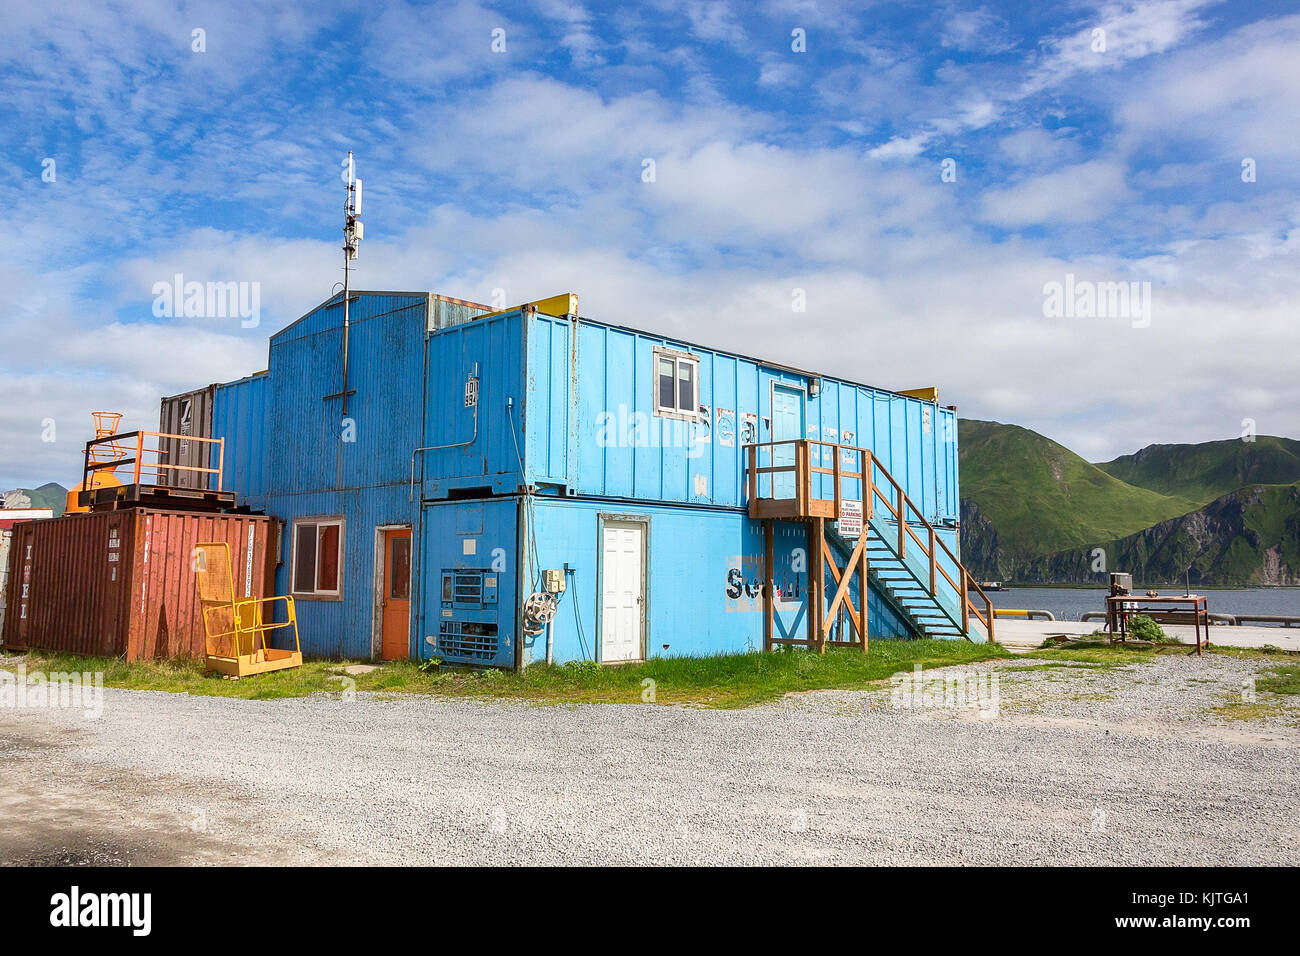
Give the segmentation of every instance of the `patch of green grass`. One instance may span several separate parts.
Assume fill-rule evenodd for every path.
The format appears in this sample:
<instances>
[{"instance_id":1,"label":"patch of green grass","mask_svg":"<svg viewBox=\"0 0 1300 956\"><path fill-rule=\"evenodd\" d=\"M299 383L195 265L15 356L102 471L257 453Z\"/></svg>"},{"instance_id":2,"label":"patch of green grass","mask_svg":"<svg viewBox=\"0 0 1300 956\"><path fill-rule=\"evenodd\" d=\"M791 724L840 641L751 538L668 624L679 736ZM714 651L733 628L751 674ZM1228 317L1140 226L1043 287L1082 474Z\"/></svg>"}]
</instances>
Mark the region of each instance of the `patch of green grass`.
<instances>
[{"instance_id":1,"label":"patch of green grass","mask_svg":"<svg viewBox=\"0 0 1300 956\"><path fill-rule=\"evenodd\" d=\"M1272 669L1256 680L1256 690L1276 694L1284 694L1291 695L1300 694L1300 665L1282 665Z\"/></svg>"},{"instance_id":2,"label":"patch of green grass","mask_svg":"<svg viewBox=\"0 0 1300 956\"><path fill-rule=\"evenodd\" d=\"M520 672L451 669L427 670L412 662L393 662L353 678L357 692L402 693L531 700L543 703L581 703L586 702L679 704L719 708L745 707L777 699L787 693L824 689L860 689L918 664L929 668L1011 657L1001 646L942 640L878 640L870 643L868 654L846 649L829 649L825 655L796 651L668 658L619 667L601 667L587 663L559 665L536 664ZM346 662L308 661L303 667L232 681L203 671L199 661L125 663L117 660L32 653L24 657L0 655L0 666L12 670L25 658L29 671L104 671L105 686L254 699L303 696L316 692L340 693L347 686L336 678Z\"/></svg>"},{"instance_id":3,"label":"patch of green grass","mask_svg":"<svg viewBox=\"0 0 1300 956\"><path fill-rule=\"evenodd\" d=\"M1295 723L1294 719L1300 712L1287 700L1287 696L1300 694L1300 664L1278 664L1262 671L1255 679L1253 688L1255 692L1253 699L1246 699L1246 694L1240 693L1226 698L1224 703L1210 709L1211 714L1225 719L1245 721L1275 718L1293 718L1290 722ZM1255 651L1255 657L1268 659L1276 656Z\"/></svg>"},{"instance_id":4,"label":"patch of green grass","mask_svg":"<svg viewBox=\"0 0 1300 956\"><path fill-rule=\"evenodd\" d=\"M1272 699L1252 702L1236 701L1229 701L1210 709L1211 714L1222 719L1238 721L1266 720L1285 716L1286 712L1277 701Z\"/></svg>"},{"instance_id":5,"label":"patch of green grass","mask_svg":"<svg viewBox=\"0 0 1300 956\"><path fill-rule=\"evenodd\" d=\"M1034 659L1092 665L1098 669L1112 669L1149 661L1156 652L1153 647L1118 644L1113 644L1107 639L1052 644L1030 652L1024 656Z\"/></svg>"},{"instance_id":6,"label":"patch of green grass","mask_svg":"<svg viewBox=\"0 0 1300 956\"><path fill-rule=\"evenodd\" d=\"M1043 663L1022 665L1004 666L998 669L998 673L1035 672L1039 672L1055 668L1092 667L1096 665L1062 661L1044 661Z\"/></svg>"},{"instance_id":7,"label":"patch of green grass","mask_svg":"<svg viewBox=\"0 0 1300 956\"><path fill-rule=\"evenodd\" d=\"M1300 661L1300 652L1287 650L1270 645L1266 645L1261 648L1247 648L1218 645L1211 645L1208 652L1228 657L1250 660L1275 660L1279 658Z\"/></svg>"},{"instance_id":8,"label":"patch of green grass","mask_svg":"<svg viewBox=\"0 0 1300 956\"><path fill-rule=\"evenodd\" d=\"M299 668L276 671L240 680L225 680L219 673L205 673L201 662L193 659L180 659L165 661L140 661L129 664L117 658L85 657L32 651L25 654L0 654L0 669L15 671L20 663L25 663L27 672L104 672L104 686L138 690L150 690L251 699L267 699L302 696L318 691L339 691L343 684L329 677L343 666L339 662L309 661Z\"/></svg>"}]
</instances>

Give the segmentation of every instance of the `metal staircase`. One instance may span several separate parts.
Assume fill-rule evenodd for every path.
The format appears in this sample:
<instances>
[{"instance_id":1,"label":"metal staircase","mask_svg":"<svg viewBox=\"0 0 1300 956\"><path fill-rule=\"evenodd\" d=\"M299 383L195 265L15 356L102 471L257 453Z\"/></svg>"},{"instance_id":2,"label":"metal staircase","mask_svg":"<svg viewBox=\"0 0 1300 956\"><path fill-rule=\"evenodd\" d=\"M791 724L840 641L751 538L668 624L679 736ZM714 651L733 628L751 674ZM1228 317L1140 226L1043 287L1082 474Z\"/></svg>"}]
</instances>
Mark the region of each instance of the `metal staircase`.
<instances>
[{"instance_id":1,"label":"metal staircase","mask_svg":"<svg viewBox=\"0 0 1300 956\"><path fill-rule=\"evenodd\" d=\"M763 522L766 554L765 649L777 644L797 644L823 651L826 646L867 646L868 632L866 599L870 581L922 637L994 641L993 605L930 523L869 449L808 439L748 445L747 493L750 516ZM773 525L776 520L795 520L807 523L810 566L807 635L804 639L774 635L772 599ZM846 617L852 628L835 629L835 622ZM827 587L827 570L834 584Z\"/></svg>"}]
</instances>

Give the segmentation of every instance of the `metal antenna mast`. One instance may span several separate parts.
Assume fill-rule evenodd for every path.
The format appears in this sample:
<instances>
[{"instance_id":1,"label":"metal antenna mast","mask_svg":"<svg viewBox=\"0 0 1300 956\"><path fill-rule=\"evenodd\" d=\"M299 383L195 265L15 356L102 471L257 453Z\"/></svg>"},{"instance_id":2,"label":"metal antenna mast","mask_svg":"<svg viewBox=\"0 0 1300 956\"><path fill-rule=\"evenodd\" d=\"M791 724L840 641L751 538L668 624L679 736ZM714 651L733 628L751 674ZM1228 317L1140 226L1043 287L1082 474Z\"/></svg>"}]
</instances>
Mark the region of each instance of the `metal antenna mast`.
<instances>
[{"instance_id":1,"label":"metal antenna mast","mask_svg":"<svg viewBox=\"0 0 1300 956\"><path fill-rule=\"evenodd\" d=\"M345 206L345 223L344 232L345 274L343 296L343 320L342 389L343 417L347 417L348 409L349 383L348 377L350 318L350 262L358 257L359 246L364 234L363 224L359 218L362 208L362 180L355 177L353 153L348 151L346 163L346 178L347 186Z\"/></svg>"}]
</instances>

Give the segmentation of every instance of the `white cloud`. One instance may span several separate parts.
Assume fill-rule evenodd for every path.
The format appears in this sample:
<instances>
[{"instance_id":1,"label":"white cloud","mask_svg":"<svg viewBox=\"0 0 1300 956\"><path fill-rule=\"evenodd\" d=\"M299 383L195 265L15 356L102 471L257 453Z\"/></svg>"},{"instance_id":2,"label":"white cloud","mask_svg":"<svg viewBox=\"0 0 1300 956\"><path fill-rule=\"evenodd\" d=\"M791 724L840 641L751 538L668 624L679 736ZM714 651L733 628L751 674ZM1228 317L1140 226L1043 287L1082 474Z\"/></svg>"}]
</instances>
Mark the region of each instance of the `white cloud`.
<instances>
[{"instance_id":1,"label":"white cloud","mask_svg":"<svg viewBox=\"0 0 1300 956\"><path fill-rule=\"evenodd\" d=\"M1198 14L1219 0L1157 0L1150 2L1129 1L1105 4L1094 17L1085 18L1077 30L1044 42L1044 55L1022 89L1022 95L1058 85L1079 73L1115 69L1131 61L1166 52L1206 27L1206 23Z\"/></svg>"},{"instance_id":2,"label":"white cloud","mask_svg":"<svg viewBox=\"0 0 1300 956\"><path fill-rule=\"evenodd\" d=\"M1066 134L1052 132L1039 128L1021 129L1002 137L998 142L999 151L1020 166L1035 167L1050 163L1063 165L1076 159L1081 154L1081 147Z\"/></svg>"},{"instance_id":3,"label":"white cloud","mask_svg":"<svg viewBox=\"0 0 1300 956\"><path fill-rule=\"evenodd\" d=\"M941 14L940 42L946 47L952 47L966 52L981 53L992 56L1005 52L1015 46L1015 41L1010 35L1007 22L983 6L973 10L961 10L950 4Z\"/></svg>"},{"instance_id":4,"label":"white cloud","mask_svg":"<svg viewBox=\"0 0 1300 956\"><path fill-rule=\"evenodd\" d=\"M1173 140L1210 143L1216 156L1236 161L1244 157L1268 157L1278 162L1267 174L1294 183L1300 176L1295 160L1296 131L1300 128L1300 15L1248 26L1213 42L1173 57L1166 68L1151 75L1128 94L1118 110L1126 148L1138 149L1147 143Z\"/></svg>"},{"instance_id":5,"label":"white cloud","mask_svg":"<svg viewBox=\"0 0 1300 956\"><path fill-rule=\"evenodd\" d=\"M1097 159L1033 177L1011 188L985 191L982 201L982 213L986 220L997 225L1009 227L1042 224L1063 224L1091 222L1101 218L1128 196L1123 167L1113 161Z\"/></svg>"},{"instance_id":6,"label":"white cloud","mask_svg":"<svg viewBox=\"0 0 1300 956\"><path fill-rule=\"evenodd\" d=\"M931 135L923 132L906 137L895 137L886 143L872 149L867 153L871 158L884 161L913 158L921 153L930 139Z\"/></svg>"}]
</instances>

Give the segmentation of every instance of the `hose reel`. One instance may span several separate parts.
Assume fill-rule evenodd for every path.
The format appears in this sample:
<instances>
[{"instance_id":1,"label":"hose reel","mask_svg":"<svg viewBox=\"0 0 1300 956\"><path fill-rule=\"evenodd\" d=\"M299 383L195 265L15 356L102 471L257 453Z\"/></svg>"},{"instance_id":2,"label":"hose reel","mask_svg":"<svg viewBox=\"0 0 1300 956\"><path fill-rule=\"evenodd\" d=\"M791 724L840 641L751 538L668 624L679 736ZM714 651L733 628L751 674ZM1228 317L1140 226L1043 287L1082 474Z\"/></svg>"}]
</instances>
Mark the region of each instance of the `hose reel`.
<instances>
[{"instance_id":1,"label":"hose reel","mask_svg":"<svg viewBox=\"0 0 1300 956\"><path fill-rule=\"evenodd\" d=\"M558 607L558 600L555 594L543 591L538 591L529 595L523 606L523 629L526 634L533 635L541 633L554 618Z\"/></svg>"}]
</instances>

